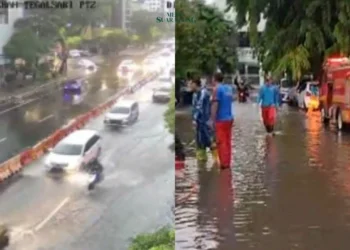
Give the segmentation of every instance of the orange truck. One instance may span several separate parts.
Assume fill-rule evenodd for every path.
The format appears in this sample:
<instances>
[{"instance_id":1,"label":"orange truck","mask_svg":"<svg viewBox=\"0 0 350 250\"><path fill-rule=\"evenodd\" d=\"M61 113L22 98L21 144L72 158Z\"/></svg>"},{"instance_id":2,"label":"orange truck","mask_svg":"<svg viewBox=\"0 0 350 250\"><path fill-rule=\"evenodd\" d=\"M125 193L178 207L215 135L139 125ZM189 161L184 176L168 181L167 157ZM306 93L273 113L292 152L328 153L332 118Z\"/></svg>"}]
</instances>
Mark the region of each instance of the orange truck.
<instances>
[{"instance_id":1,"label":"orange truck","mask_svg":"<svg viewBox=\"0 0 350 250\"><path fill-rule=\"evenodd\" d=\"M350 62L349 58L343 57L338 57L336 58L328 58L325 62L323 66L323 72L321 80L320 95L320 106L321 116L324 123L335 123L338 130L342 130L344 127L344 125L350 124Z\"/></svg>"}]
</instances>

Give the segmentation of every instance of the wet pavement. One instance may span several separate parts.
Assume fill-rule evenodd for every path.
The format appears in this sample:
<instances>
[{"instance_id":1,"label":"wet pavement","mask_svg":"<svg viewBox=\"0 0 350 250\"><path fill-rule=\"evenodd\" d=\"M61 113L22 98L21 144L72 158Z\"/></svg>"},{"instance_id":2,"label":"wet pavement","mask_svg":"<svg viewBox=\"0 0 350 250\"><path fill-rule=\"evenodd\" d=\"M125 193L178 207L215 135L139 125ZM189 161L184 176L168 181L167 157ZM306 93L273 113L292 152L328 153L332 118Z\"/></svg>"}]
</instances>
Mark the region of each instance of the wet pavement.
<instances>
[{"instance_id":1,"label":"wet pavement","mask_svg":"<svg viewBox=\"0 0 350 250\"><path fill-rule=\"evenodd\" d=\"M86 76L87 82L84 86L83 91L79 98L81 103L74 104L71 96L64 96L62 90L57 90L48 93L43 97L26 100L24 103L13 106L5 110L0 110L0 163L8 159L27 148L36 144L37 142L51 134L51 133L77 116L90 110L99 104L104 102L110 97L116 94L119 90L125 86L125 83L119 82L116 76L116 65L110 64L100 68L96 73ZM143 77L139 75L133 78L131 82L135 82ZM137 56L138 60L141 57Z\"/></svg>"},{"instance_id":2,"label":"wet pavement","mask_svg":"<svg viewBox=\"0 0 350 250\"><path fill-rule=\"evenodd\" d=\"M152 103L152 89L157 86L157 82L152 82L136 93L128 98L138 100L140 107L140 116L138 121L130 127L117 130L104 127L103 116L89 123L86 128L99 130L103 139L101 161L105 169L105 180L98 185L90 194L87 190L87 176L83 174L73 174L61 179L55 179L45 175L43 163L45 158L27 167L19 178L9 185L5 186L0 195L0 222L9 225L11 229L12 243L10 250L57 250L92 250L111 249L126 250L132 237L140 233L149 232L168 224L173 224L174 190L174 154L169 148L173 140L173 136L169 134L165 127L163 115L168 106ZM42 117L48 114L42 112ZM153 152L157 152L156 158Z\"/></svg>"},{"instance_id":3,"label":"wet pavement","mask_svg":"<svg viewBox=\"0 0 350 250\"><path fill-rule=\"evenodd\" d=\"M212 163L198 164L192 156L193 148L188 149L189 155L185 173L176 179L176 197L188 193L187 198L177 202L175 211L176 223L176 249L197 249L244 250L248 249L263 250L290 250L294 249L307 250L348 250L350 245L350 170L349 166L350 152L350 132L339 134L331 128L324 128L317 113L308 117L304 112L285 106L279 111L277 134L274 138L267 137L261 125L258 107L250 103L244 104L235 104L236 120L234 125L233 148L233 169L220 172L212 167ZM185 111L177 116L176 125L180 136L186 144L191 144L194 132L189 130L190 118Z\"/></svg>"}]
</instances>

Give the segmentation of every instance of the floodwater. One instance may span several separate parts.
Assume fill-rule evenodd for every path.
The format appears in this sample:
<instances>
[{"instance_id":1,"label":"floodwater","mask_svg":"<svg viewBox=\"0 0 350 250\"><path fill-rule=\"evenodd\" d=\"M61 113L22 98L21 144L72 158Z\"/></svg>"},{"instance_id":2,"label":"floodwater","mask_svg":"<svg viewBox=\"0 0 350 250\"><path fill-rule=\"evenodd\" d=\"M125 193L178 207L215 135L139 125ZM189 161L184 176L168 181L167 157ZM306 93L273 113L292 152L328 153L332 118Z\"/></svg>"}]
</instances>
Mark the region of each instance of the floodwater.
<instances>
[{"instance_id":1,"label":"floodwater","mask_svg":"<svg viewBox=\"0 0 350 250\"><path fill-rule=\"evenodd\" d=\"M177 116L176 124L179 135L187 146L187 159L185 172L176 179L176 249L201 249L244 250L248 249L263 250L350 250L350 132L337 133L331 128L323 128L319 114L307 115L303 112L284 106L279 112L278 118L277 135L272 138L266 136L261 123L258 108L253 103L235 104L236 117L234 126L233 147L233 169L220 172L210 163L199 165L193 157L193 132L190 128L190 116L184 112Z\"/></svg>"}]
</instances>

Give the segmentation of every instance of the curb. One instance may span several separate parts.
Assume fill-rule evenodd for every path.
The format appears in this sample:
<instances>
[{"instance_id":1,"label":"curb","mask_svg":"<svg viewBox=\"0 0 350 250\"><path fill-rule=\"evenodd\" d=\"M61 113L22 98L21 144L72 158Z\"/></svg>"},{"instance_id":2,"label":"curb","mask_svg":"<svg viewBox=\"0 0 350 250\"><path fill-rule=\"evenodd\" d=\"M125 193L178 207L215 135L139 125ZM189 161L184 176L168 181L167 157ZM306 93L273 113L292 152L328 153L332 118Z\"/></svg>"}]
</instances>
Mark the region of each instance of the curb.
<instances>
[{"instance_id":1,"label":"curb","mask_svg":"<svg viewBox=\"0 0 350 250\"><path fill-rule=\"evenodd\" d=\"M26 150L12 158L0 164L0 183L12 177L21 171L22 169L41 157L48 152L49 148L54 147L58 142L69 134L84 127L87 123L102 114L116 103L118 99L126 95L131 94L138 90L157 77L158 74L150 74L138 82L130 88L129 86L125 88L120 92L103 103L91 110L84 114L80 115L70 122L54 132L49 136L42 140L32 147Z\"/></svg>"}]
</instances>

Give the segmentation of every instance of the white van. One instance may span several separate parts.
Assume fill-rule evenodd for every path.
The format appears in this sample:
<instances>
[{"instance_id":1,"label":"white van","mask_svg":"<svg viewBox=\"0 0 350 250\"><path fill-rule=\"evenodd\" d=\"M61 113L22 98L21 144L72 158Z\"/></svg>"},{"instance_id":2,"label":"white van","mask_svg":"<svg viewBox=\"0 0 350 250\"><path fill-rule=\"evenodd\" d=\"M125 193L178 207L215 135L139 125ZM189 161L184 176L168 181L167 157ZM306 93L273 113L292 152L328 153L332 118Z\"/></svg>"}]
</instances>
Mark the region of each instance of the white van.
<instances>
[{"instance_id":1,"label":"white van","mask_svg":"<svg viewBox=\"0 0 350 250\"><path fill-rule=\"evenodd\" d=\"M45 165L47 171L56 172L72 171L78 170L97 160L100 155L101 151L101 138L97 131L91 130L77 130L66 137L57 144L51 151L48 156L46 160Z\"/></svg>"},{"instance_id":2,"label":"white van","mask_svg":"<svg viewBox=\"0 0 350 250\"><path fill-rule=\"evenodd\" d=\"M128 100L124 100L117 102L112 108L106 115L105 114L104 123L109 126L125 126L137 121L139 114L139 106L137 102L136 101Z\"/></svg>"}]
</instances>

